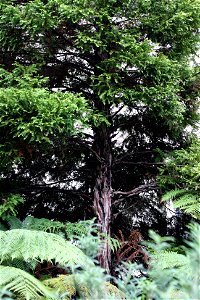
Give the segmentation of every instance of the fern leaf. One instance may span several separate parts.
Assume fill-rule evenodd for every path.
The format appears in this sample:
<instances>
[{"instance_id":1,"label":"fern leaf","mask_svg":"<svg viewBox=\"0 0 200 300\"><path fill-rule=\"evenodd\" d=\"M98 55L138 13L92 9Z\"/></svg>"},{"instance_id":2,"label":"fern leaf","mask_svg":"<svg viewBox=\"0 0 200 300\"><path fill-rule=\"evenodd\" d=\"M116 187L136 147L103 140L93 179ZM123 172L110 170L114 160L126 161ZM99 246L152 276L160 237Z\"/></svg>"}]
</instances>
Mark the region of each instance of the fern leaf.
<instances>
[{"instance_id":1,"label":"fern leaf","mask_svg":"<svg viewBox=\"0 0 200 300\"><path fill-rule=\"evenodd\" d=\"M8 222L9 228L10 229L18 229L22 227L22 223L17 217L13 216L9 217L5 220Z\"/></svg>"},{"instance_id":2,"label":"fern leaf","mask_svg":"<svg viewBox=\"0 0 200 300\"><path fill-rule=\"evenodd\" d=\"M200 200L198 196L198 195L193 194L188 192L188 191L181 189L179 190L174 190L170 191L167 193L162 197L162 201L174 200L174 207L182 210L189 214L198 219L200 219Z\"/></svg>"},{"instance_id":3,"label":"fern leaf","mask_svg":"<svg viewBox=\"0 0 200 300\"><path fill-rule=\"evenodd\" d=\"M181 195L185 193L186 193L186 191L182 189L174 189L176 190L172 190L166 193L162 196L162 201L167 201L175 199L176 197Z\"/></svg>"},{"instance_id":4,"label":"fern leaf","mask_svg":"<svg viewBox=\"0 0 200 300\"><path fill-rule=\"evenodd\" d=\"M31 275L24 271L13 267L4 266L0 266L0 286L1 286L8 290L14 292L17 296L18 294L21 299L42 299L43 296L47 297L47 299L56 299L57 297L56 292L48 288L38 280Z\"/></svg>"},{"instance_id":5,"label":"fern leaf","mask_svg":"<svg viewBox=\"0 0 200 300\"><path fill-rule=\"evenodd\" d=\"M176 200L174 204L175 204L175 207L181 208L183 209L191 205L194 205L195 204L198 209L199 207L199 202L200 202L198 197L194 195L190 194L186 194L182 196Z\"/></svg>"},{"instance_id":6,"label":"fern leaf","mask_svg":"<svg viewBox=\"0 0 200 300\"><path fill-rule=\"evenodd\" d=\"M73 236L80 236L84 234L86 235L87 234L89 225L91 221L84 221L72 223L71 222L63 223L58 221L54 221L44 218L37 218L30 216L29 216L25 218L25 219L22 223L21 229L22 228L32 230L47 231L45 232L55 233L59 234L57 233L64 232L68 239L69 239Z\"/></svg>"},{"instance_id":7,"label":"fern leaf","mask_svg":"<svg viewBox=\"0 0 200 300\"><path fill-rule=\"evenodd\" d=\"M7 231L0 231L0 261L11 259L22 259L26 261L32 260L35 261L37 260L42 261L49 261L53 260L63 266L70 265L70 266L77 265L84 267L93 264L89 258L78 248L69 242L68 242L61 237L55 234L40 231L21 229L15 229Z\"/></svg>"},{"instance_id":8,"label":"fern leaf","mask_svg":"<svg viewBox=\"0 0 200 300\"><path fill-rule=\"evenodd\" d=\"M187 213L192 215L197 218L199 218L200 216L200 200L198 196L191 194L186 194L182 196L181 196L174 202L174 206L175 208L179 208L186 212Z\"/></svg>"},{"instance_id":9,"label":"fern leaf","mask_svg":"<svg viewBox=\"0 0 200 300\"><path fill-rule=\"evenodd\" d=\"M40 219L29 216L25 218L25 219L22 223L22 228L31 230L35 230L44 231L52 233L56 233L65 228L65 225L62 223L58 221L52 221L48 219L44 218L42 218Z\"/></svg>"},{"instance_id":10,"label":"fern leaf","mask_svg":"<svg viewBox=\"0 0 200 300\"><path fill-rule=\"evenodd\" d=\"M152 256L152 263L154 266L155 264L157 268L162 269L177 268L183 267L189 269L189 265L190 263L189 259L185 255L170 251L162 251Z\"/></svg>"}]
</instances>

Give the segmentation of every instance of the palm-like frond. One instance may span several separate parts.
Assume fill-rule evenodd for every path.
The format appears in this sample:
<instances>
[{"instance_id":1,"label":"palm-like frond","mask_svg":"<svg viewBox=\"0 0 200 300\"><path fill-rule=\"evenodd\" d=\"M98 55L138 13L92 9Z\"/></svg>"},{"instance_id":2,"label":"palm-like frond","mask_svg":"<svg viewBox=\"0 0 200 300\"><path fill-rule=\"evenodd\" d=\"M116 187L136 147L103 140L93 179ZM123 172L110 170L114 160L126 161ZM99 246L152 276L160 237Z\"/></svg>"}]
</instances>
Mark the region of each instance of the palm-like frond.
<instances>
[{"instance_id":1,"label":"palm-like frond","mask_svg":"<svg viewBox=\"0 0 200 300\"><path fill-rule=\"evenodd\" d=\"M181 196L174 202L174 206L175 208L179 208L183 210L187 213L190 214L195 217L199 219L200 217L200 199L198 196L191 194L186 194Z\"/></svg>"},{"instance_id":2,"label":"palm-like frond","mask_svg":"<svg viewBox=\"0 0 200 300\"><path fill-rule=\"evenodd\" d=\"M162 201L166 201L173 200L178 196L183 195L181 194L185 194L186 191L183 189L174 189L176 190L171 190L166 193L162 196Z\"/></svg>"},{"instance_id":3,"label":"palm-like frond","mask_svg":"<svg viewBox=\"0 0 200 300\"><path fill-rule=\"evenodd\" d=\"M200 197L195 193L196 194L191 193L186 190L181 189L179 190L173 190L168 192L162 197L162 201L165 201L174 200L174 206L175 208L179 208L185 212L192 215L194 217L198 219L200 219Z\"/></svg>"},{"instance_id":4,"label":"palm-like frond","mask_svg":"<svg viewBox=\"0 0 200 300\"><path fill-rule=\"evenodd\" d=\"M90 259L78 248L69 242L66 241L61 237L55 234L32 230L20 229L15 229L7 231L0 231L0 262L11 259L22 259L26 261L32 260L35 261L37 260L42 261L49 261L53 260L63 266L68 265L77 265L83 267L85 267L92 263Z\"/></svg>"},{"instance_id":5,"label":"palm-like frond","mask_svg":"<svg viewBox=\"0 0 200 300\"><path fill-rule=\"evenodd\" d=\"M47 287L38 280L26 272L20 269L12 267L4 266L0 266L0 286L2 286L6 289L10 291L12 291L22 299L27 299L25 300L34 299L42 299L43 296L47 297L47 299L56 299L57 295L56 295L55 291Z\"/></svg>"}]
</instances>

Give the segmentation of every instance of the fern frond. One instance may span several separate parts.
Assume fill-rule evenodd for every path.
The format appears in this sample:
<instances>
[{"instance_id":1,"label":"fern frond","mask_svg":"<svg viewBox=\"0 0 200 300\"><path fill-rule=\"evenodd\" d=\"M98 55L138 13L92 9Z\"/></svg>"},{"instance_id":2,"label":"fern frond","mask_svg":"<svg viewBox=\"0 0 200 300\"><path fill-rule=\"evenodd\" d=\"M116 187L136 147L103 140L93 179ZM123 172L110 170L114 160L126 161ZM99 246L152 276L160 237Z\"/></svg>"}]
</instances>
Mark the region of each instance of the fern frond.
<instances>
[{"instance_id":1,"label":"fern frond","mask_svg":"<svg viewBox=\"0 0 200 300\"><path fill-rule=\"evenodd\" d=\"M162 196L162 201L167 201L172 200L176 198L178 198L176 197L186 193L186 190L182 189L177 189L169 191Z\"/></svg>"},{"instance_id":2,"label":"fern frond","mask_svg":"<svg viewBox=\"0 0 200 300\"><path fill-rule=\"evenodd\" d=\"M42 218L40 219L29 216L25 218L25 219L22 223L22 228L32 230L36 230L48 232L52 233L56 233L63 229L64 229L65 225L62 223L58 221L52 221L48 219L44 218Z\"/></svg>"},{"instance_id":3,"label":"fern frond","mask_svg":"<svg viewBox=\"0 0 200 300\"><path fill-rule=\"evenodd\" d=\"M7 259L9 260L4 260L2 263L2 265L7 266L18 268L22 270L33 274L35 268L37 264L37 262L27 262L21 259Z\"/></svg>"},{"instance_id":4,"label":"fern frond","mask_svg":"<svg viewBox=\"0 0 200 300\"><path fill-rule=\"evenodd\" d=\"M18 229L22 227L22 222L15 216L11 216L7 217L4 221L3 219L3 223L0 223L0 230L7 231L5 230L14 229Z\"/></svg>"},{"instance_id":5,"label":"fern frond","mask_svg":"<svg viewBox=\"0 0 200 300\"><path fill-rule=\"evenodd\" d=\"M162 197L162 201L174 200L174 207L177 208L178 208L198 219L200 219L200 199L198 195L199 194L193 194L189 192L186 190L181 189L179 190L174 190L170 191L167 193Z\"/></svg>"},{"instance_id":6,"label":"fern frond","mask_svg":"<svg viewBox=\"0 0 200 300\"><path fill-rule=\"evenodd\" d=\"M176 252L168 251L165 250L153 255L152 256L152 263L154 266L155 264L157 268L161 269L178 268L184 267L184 268L189 270L190 268L190 261L187 256L184 255Z\"/></svg>"},{"instance_id":7,"label":"fern frond","mask_svg":"<svg viewBox=\"0 0 200 300\"><path fill-rule=\"evenodd\" d=\"M0 287L0 300L14 300L13 295L10 291L6 290L4 287Z\"/></svg>"},{"instance_id":8,"label":"fern frond","mask_svg":"<svg viewBox=\"0 0 200 300\"><path fill-rule=\"evenodd\" d=\"M53 260L63 266L70 265L77 265L83 267L93 264L89 258L78 248L69 242L68 242L61 237L55 234L32 230L20 229L15 229L7 231L0 231L0 262L10 259L22 259L26 261L32 260L35 261L49 261Z\"/></svg>"},{"instance_id":9,"label":"fern frond","mask_svg":"<svg viewBox=\"0 0 200 300\"><path fill-rule=\"evenodd\" d=\"M21 299L27 299L25 300L34 299L42 299L43 296L47 297L47 299L56 299L57 296L55 292L49 288L48 288L38 280L31 275L24 271L13 267L4 266L0 266L0 286L1 286L8 290L14 292L17 296L18 294Z\"/></svg>"},{"instance_id":10,"label":"fern frond","mask_svg":"<svg viewBox=\"0 0 200 300\"><path fill-rule=\"evenodd\" d=\"M175 208L179 208L188 213L194 216L195 217L199 218L200 216L200 199L198 196L190 194L186 194L182 196L174 202L174 206Z\"/></svg>"},{"instance_id":11,"label":"fern frond","mask_svg":"<svg viewBox=\"0 0 200 300\"><path fill-rule=\"evenodd\" d=\"M44 231L52 233L58 233L63 232L69 240L72 236L80 236L84 234L85 235L87 234L89 225L90 225L91 221L84 221L72 223L70 222L64 223L57 221L50 220L45 218L36 218L28 215L22 223L22 228L32 230L37 230Z\"/></svg>"},{"instance_id":12,"label":"fern frond","mask_svg":"<svg viewBox=\"0 0 200 300\"><path fill-rule=\"evenodd\" d=\"M108 244L112 251L112 252L116 252L120 247L121 245L118 239L114 238L111 237L107 235L101 234L101 237L103 237L107 240Z\"/></svg>"},{"instance_id":13,"label":"fern frond","mask_svg":"<svg viewBox=\"0 0 200 300\"><path fill-rule=\"evenodd\" d=\"M18 229L22 227L22 223L17 217L13 216L9 217L6 219L6 220L9 226L9 229Z\"/></svg>"}]
</instances>

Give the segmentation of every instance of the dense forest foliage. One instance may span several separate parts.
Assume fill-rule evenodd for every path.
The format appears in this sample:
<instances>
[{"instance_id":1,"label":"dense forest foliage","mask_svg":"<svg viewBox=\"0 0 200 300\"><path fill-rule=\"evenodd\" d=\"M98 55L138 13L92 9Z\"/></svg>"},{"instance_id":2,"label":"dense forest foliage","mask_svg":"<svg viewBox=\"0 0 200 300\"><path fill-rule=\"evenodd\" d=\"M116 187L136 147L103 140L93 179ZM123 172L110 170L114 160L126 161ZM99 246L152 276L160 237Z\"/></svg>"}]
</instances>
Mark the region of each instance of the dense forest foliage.
<instances>
[{"instance_id":1,"label":"dense forest foliage","mask_svg":"<svg viewBox=\"0 0 200 300\"><path fill-rule=\"evenodd\" d=\"M106 0L0 0L0 230L0 287L0 299L198 299L199 287L198 281L200 214L199 204L200 188L200 143L198 139L200 75L198 60L200 17L200 0Z\"/></svg>"}]
</instances>

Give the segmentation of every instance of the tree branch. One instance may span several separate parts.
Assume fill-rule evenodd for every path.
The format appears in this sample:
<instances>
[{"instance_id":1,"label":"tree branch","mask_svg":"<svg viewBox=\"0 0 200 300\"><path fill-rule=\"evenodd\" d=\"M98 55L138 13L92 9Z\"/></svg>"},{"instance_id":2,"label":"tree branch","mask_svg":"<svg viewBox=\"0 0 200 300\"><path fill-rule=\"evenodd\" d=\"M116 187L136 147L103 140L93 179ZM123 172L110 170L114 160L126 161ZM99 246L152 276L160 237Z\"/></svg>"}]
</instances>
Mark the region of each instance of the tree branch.
<instances>
[{"instance_id":1,"label":"tree branch","mask_svg":"<svg viewBox=\"0 0 200 300\"><path fill-rule=\"evenodd\" d=\"M89 200L92 201L92 199L89 195L84 193L77 190L70 190L54 187L42 185L34 185L30 186L27 186L11 189L7 192L4 193L19 193L30 194L34 193L35 194L39 194L45 192L52 192L59 193L67 195L72 195L84 198Z\"/></svg>"},{"instance_id":2,"label":"tree branch","mask_svg":"<svg viewBox=\"0 0 200 300\"><path fill-rule=\"evenodd\" d=\"M123 161L124 158L138 155L139 154L145 154L154 153L154 151L152 150L148 150L144 151L140 151L128 153L125 154L120 157L118 157L122 154L116 156L116 158L114 164L118 164L122 161Z\"/></svg>"},{"instance_id":3,"label":"tree branch","mask_svg":"<svg viewBox=\"0 0 200 300\"><path fill-rule=\"evenodd\" d=\"M125 196L124 197L119 199L119 200L114 201L113 205L114 204L115 205L123 201L125 197L126 198L131 197L137 195L141 193L150 191L151 190L159 189L159 188L156 183L152 183L150 184L145 184L126 192L121 191L117 191L113 192L113 195Z\"/></svg>"},{"instance_id":4,"label":"tree branch","mask_svg":"<svg viewBox=\"0 0 200 300\"><path fill-rule=\"evenodd\" d=\"M126 161L122 161L119 159L120 160L116 160L115 163L116 164L120 164L135 165L144 165L155 166L153 165L158 166L162 166L166 164L163 162L156 162L158 163L154 162L134 162Z\"/></svg>"}]
</instances>

